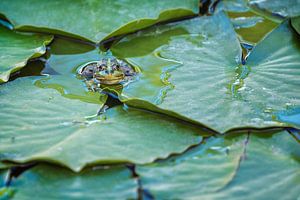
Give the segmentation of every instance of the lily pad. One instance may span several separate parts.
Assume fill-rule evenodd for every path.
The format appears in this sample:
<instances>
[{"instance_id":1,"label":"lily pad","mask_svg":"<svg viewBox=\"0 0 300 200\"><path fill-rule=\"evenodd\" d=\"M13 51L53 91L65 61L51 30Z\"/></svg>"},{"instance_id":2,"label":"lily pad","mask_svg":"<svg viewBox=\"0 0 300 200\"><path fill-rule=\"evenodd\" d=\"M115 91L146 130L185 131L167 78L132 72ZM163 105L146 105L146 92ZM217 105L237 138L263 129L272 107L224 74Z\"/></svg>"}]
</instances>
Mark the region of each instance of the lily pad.
<instances>
[{"instance_id":1,"label":"lily pad","mask_svg":"<svg viewBox=\"0 0 300 200\"><path fill-rule=\"evenodd\" d=\"M294 28L298 33L299 35L300 33L300 17L296 17L291 19L291 23Z\"/></svg>"},{"instance_id":2,"label":"lily pad","mask_svg":"<svg viewBox=\"0 0 300 200\"><path fill-rule=\"evenodd\" d=\"M299 145L287 132L281 132L272 136L264 137L252 134L248 136L244 135L233 138L225 137L210 140L197 151L185 157L164 163L155 164L137 167L137 172L140 176L144 188L148 189L153 196L158 199L239 199L247 197L246 199L297 199L299 194L300 186L300 174L299 170L300 164L299 160L300 156Z\"/></svg>"},{"instance_id":3,"label":"lily pad","mask_svg":"<svg viewBox=\"0 0 300 200\"><path fill-rule=\"evenodd\" d=\"M55 163L69 167L74 171L80 171L84 166L96 163L118 163L122 162L145 163L151 162L158 158L164 158L173 153L180 153L190 146L199 143L202 138L200 134L206 134L201 129L163 117L149 113L133 109L125 110L121 107L110 109L103 117L93 117L97 112L100 106L95 104L90 104L75 100L70 100L61 96L58 92L52 89L43 89L33 85L41 78L35 77L30 78L21 78L2 86L0 91L0 107L1 111L0 118L1 133L0 150L0 159L17 162L26 162L36 160Z\"/></svg>"},{"instance_id":4,"label":"lily pad","mask_svg":"<svg viewBox=\"0 0 300 200\"><path fill-rule=\"evenodd\" d=\"M55 89L61 93L64 97L72 99L78 99L84 102L90 103L101 104L105 103L107 96L104 94L89 91L84 81L77 78L77 71L80 66L88 62L101 59L101 55L98 50L96 50L94 46L88 45L83 43L79 43L69 40L58 38L50 45L50 54L46 62L46 66L42 73L43 74L47 74L50 75L37 81L36 85L42 88L50 88Z\"/></svg>"},{"instance_id":5,"label":"lily pad","mask_svg":"<svg viewBox=\"0 0 300 200\"><path fill-rule=\"evenodd\" d=\"M14 181L11 187L15 190L14 199L20 199L24 200L28 199L137 199L137 191L138 185L135 179L131 178L131 173L126 167L116 167L105 169L107 168L96 167L91 169L87 169L77 174L75 174L67 169L63 169L52 166L43 165L39 165L27 171Z\"/></svg>"},{"instance_id":6,"label":"lily pad","mask_svg":"<svg viewBox=\"0 0 300 200\"><path fill-rule=\"evenodd\" d=\"M248 5L248 0L222 0L217 6L216 10L225 10L228 15L232 22L232 23L242 42L247 43L254 44L258 42L267 34L271 31L278 26L278 25L282 20L269 15L262 11L258 12L257 9L254 9Z\"/></svg>"},{"instance_id":7,"label":"lily pad","mask_svg":"<svg viewBox=\"0 0 300 200\"><path fill-rule=\"evenodd\" d=\"M217 6L217 9L222 9L229 12L246 12L250 10L250 9L247 4L247 0L222 0L224 1L220 1Z\"/></svg>"},{"instance_id":8,"label":"lily pad","mask_svg":"<svg viewBox=\"0 0 300 200\"><path fill-rule=\"evenodd\" d=\"M87 40L97 43L105 39L139 30L147 27L159 22L176 19L184 17L196 15L198 12L198 0L171 0L157 1L139 0L133 1L129 0L121 1L97 0L87 1L84 0L76 1L69 0L62 2L58 0L50 1L31 0L24 2L20 0L12 2L8 0L2 0L0 3L0 11L12 24L15 29L20 31L41 32L56 34L60 34ZM34 13L30 15L27 13Z\"/></svg>"},{"instance_id":9,"label":"lily pad","mask_svg":"<svg viewBox=\"0 0 300 200\"><path fill-rule=\"evenodd\" d=\"M271 13L274 15L279 15L285 17L294 17L300 15L300 4L299 0L284 0L286 1L276 0L269 1L267 0L249 0L249 5L252 7L260 9Z\"/></svg>"},{"instance_id":10,"label":"lily pad","mask_svg":"<svg viewBox=\"0 0 300 200\"><path fill-rule=\"evenodd\" d=\"M153 60L174 60L181 64L168 71L167 81L160 77L165 70L171 69L167 65L161 66L160 70L154 70L152 76L159 77L155 81L165 83L163 87L152 84L147 88L156 86L156 92L172 85L171 89L163 94L157 92L153 99L161 98L161 101L151 101L136 90L124 90L122 98L128 105L150 109L172 115L176 117L187 118L194 122L203 124L222 133L239 128L267 128L277 126L298 126L293 124L283 123L276 121L276 111L285 110L287 105L300 105L299 86L300 70L299 66L300 58L299 39L287 22L282 24L257 45L249 56L245 66L241 64L241 48L229 20L224 13L220 12L213 16L203 17L182 22L152 28L127 37L122 40L112 48L113 52L118 55L126 58L140 67L142 72L151 70ZM149 106L144 103L138 103L142 100L146 100L157 106ZM178 34L178 29L183 29L187 33ZM164 40L167 34L169 39ZM141 84L141 89L145 86Z\"/></svg>"},{"instance_id":11,"label":"lily pad","mask_svg":"<svg viewBox=\"0 0 300 200\"><path fill-rule=\"evenodd\" d=\"M37 34L29 34L25 35L19 34L0 26L0 47L1 45L0 54L0 83L8 81L10 74L17 71L26 65L28 59L38 57L46 52L46 45L52 41L53 36L48 36Z\"/></svg>"}]
</instances>

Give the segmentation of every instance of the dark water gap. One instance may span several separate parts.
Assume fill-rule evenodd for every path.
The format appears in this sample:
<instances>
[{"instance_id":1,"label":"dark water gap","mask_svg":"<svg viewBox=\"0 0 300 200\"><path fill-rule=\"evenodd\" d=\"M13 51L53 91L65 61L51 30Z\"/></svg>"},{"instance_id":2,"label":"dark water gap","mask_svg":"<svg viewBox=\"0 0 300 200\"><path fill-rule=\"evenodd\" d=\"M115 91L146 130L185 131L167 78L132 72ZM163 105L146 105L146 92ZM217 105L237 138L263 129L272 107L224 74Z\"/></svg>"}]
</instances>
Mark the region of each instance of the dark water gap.
<instances>
[{"instance_id":1,"label":"dark water gap","mask_svg":"<svg viewBox=\"0 0 300 200\"><path fill-rule=\"evenodd\" d=\"M154 200L155 198L151 192L147 189L143 187L143 183L140 176L136 171L136 165L134 164L127 164L126 167L131 171L132 177L132 178L136 180L138 185L137 192L137 200Z\"/></svg>"}]
</instances>

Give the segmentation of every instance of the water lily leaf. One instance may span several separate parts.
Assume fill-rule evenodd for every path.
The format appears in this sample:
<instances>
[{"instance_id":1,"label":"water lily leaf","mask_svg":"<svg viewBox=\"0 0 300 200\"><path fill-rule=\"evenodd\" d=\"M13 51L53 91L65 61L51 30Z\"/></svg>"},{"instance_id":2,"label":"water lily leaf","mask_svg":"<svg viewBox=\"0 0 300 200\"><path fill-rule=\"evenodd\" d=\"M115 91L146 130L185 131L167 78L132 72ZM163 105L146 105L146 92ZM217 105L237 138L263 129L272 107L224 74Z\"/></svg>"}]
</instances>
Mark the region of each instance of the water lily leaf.
<instances>
[{"instance_id":1,"label":"water lily leaf","mask_svg":"<svg viewBox=\"0 0 300 200\"><path fill-rule=\"evenodd\" d=\"M91 41L96 43L115 36L132 32L152 25L159 22L195 15L198 13L198 0L175 0L155 1L139 0L133 1L129 0L121 1L110 1L106 0L88 1L82 0L74 2L70 0L62 2L58 0L50 1L31 0L25 2L18 0L13 2L6 0L0 2L0 11L13 25L16 30L23 31L34 31L65 35ZM27 13L35 13L30 15Z\"/></svg>"},{"instance_id":2,"label":"water lily leaf","mask_svg":"<svg viewBox=\"0 0 300 200\"><path fill-rule=\"evenodd\" d=\"M101 56L94 46L88 45L83 43L79 43L69 40L62 39L58 38L51 44L50 49L50 54L48 60L47 58L46 67L41 73L51 75L37 81L36 85L42 88L50 88L55 89L61 93L64 97L72 99L78 99L84 102L91 103L102 104L106 102L107 96L104 94L89 91L84 81L80 79L76 76L78 68L82 65L90 61L99 60L101 59ZM49 67L52 71L48 71Z\"/></svg>"},{"instance_id":3,"label":"water lily leaf","mask_svg":"<svg viewBox=\"0 0 300 200\"><path fill-rule=\"evenodd\" d=\"M217 9L222 9L226 11L233 12L246 12L250 10L250 9L247 4L247 0L222 0L224 1L220 1L217 6Z\"/></svg>"},{"instance_id":4,"label":"water lily leaf","mask_svg":"<svg viewBox=\"0 0 300 200\"><path fill-rule=\"evenodd\" d=\"M253 8L249 6L247 0L223 0L217 5L216 10L225 10L228 15L235 29L239 36L239 38L242 42L250 44L254 44L258 42L267 34L271 31L278 26L278 25L282 20L281 18L279 19L265 13L260 13L263 11L258 12L257 9L253 9Z\"/></svg>"},{"instance_id":5,"label":"water lily leaf","mask_svg":"<svg viewBox=\"0 0 300 200\"><path fill-rule=\"evenodd\" d=\"M281 23L283 19L282 17L278 17L260 10L253 6L249 6L248 0L225 0L220 2L217 6L216 10L225 10L229 17L230 17L235 29L239 36L239 39L244 43L251 44L255 44L257 43Z\"/></svg>"},{"instance_id":6,"label":"water lily leaf","mask_svg":"<svg viewBox=\"0 0 300 200\"><path fill-rule=\"evenodd\" d=\"M211 140L204 144L201 149L188 156L168 162L137 167L137 172L140 176L144 188L149 190L152 195L158 199L239 199L247 197L247 199L297 199L300 188L300 175L299 168L300 164L299 160L300 156L299 145L287 132L281 132L272 136L264 137L252 134L248 137L244 135L233 138L223 137Z\"/></svg>"},{"instance_id":7,"label":"water lily leaf","mask_svg":"<svg viewBox=\"0 0 300 200\"><path fill-rule=\"evenodd\" d=\"M165 83L163 87L152 84L146 88L156 87L157 92L171 85L171 89L163 94L159 93L151 99L161 98L161 101L149 101L157 106L156 111L191 119L192 121L204 124L209 127L223 133L233 129L249 127L262 128L277 126L298 126L294 124L281 123L277 121L275 112L285 110L287 105L300 105L299 86L300 70L299 66L300 58L297 37L286 22L269 34L267 38L260 42L249 56L246 65L240 65L241 51L240 46L230 22L226 16L220 12L214 16L197 18L184 22L156 27L125 38L112 48L115 54L128 59L140 66L142 71L150 71L154 59L169 60L175 60L183 65L177 66L168 72L167 82L161 77L155 81ZM147 105L131 99L149 100L149 97L145 97L136 90L124 90L123 99L129 105L136 106ZM152 72L157 77L170 67L166 65L161 66L161 70L156 70ZM185 29L188 34L178 35L178 30L174 36L171 31L180 29ZM159 38L167 32L170 39L166 42ZM157 48L153 49L154 44L148 46L148 42L156 43ZM149 55L143 56L147 50ZM140 54L140 48L144 53Z\"/></svg>"},{"instance_id":8,"label":"water lily leaf","mask_svg":"<svg viewBox=\"0 0 300 200\"><path fill-rule=\"evenodd\" d=\"M300 4L299 0L284 0L286 1L276 0L271 1L263 0L249 0L249 5L252 7L260 9L265 11L270 12L274 15L279 15L285 17L294 17L299 15L300 13Z\"/></svg>"},{"instance_id":9,"label":"water lily leaf","mask_svg":"<svg viewBox=\"0 0 300 200\"><path fill-rule=\"evenodd\" d=\"M10 74L17 71L21 68L25 66L28 60L28 59L38 57L46 52L46 45L50 43L53 37L49 36L34 34L25 35L19 34L0 26L0 47L1 45L0 54L0 83L8 81Z\"/></svg>"},{"instance_id":10,"label":"water lily leaf","mask_svg":"<svg viewBox=\"0 0 300 200\"><path fill-rule=\"evenodd\" d=\"M57 163L68 167L75 171L80 171L84 166L94 163L118 163L122 162L145 163L151 162L158 158L164 158L173 153L178 153L183 151L190 146L199 143L202 138L199 134L203 132L197 127L192 127L188 124L182 124L167 118L133 109L125 110L120 107L108 110L104 116L100 117L93 117L97 112L99 105L89 104L76 100L70 100L61 96L58 92L52 89L42 89L32 84L40 79L36 78L21 78L2 86L0 91L0 107L1 111L0 118L1 133L0 150L0 159L18 162L26 162L36 160Z\"/></svg>"},{"instance_id":11,"label":"water lily leaf","mask_svg":"<svg viewBox=\"0 0 300 200\"><path fill-rule=\"evenodd\" d=\"M137 199L137 190L138 186L136 181L132 178L129 170L126 167L100 168L87 169L77 174L75 174L69 170L45 165L39 165L25 172L13 182L11 188L15 189L14 199L82 199Z\"/></svg>"},{"instance_id":12,"label":"water lily leaf","mask_svg":"<svg viewBox=\"0 0 300 200\"><path fill-rule=\"evenodd\" d=\"M298 33L299 35L300 33L300 17L296 17L291 19L291 23L294 28Z\"/></svg>"},{"instance_id":13,"label":"water lily leaf","mask_svg":"<svg viewBox=\"0 0 300 200\"><path fill-rule=\"evenodd\" d=\"M6 169L10 167L11 165L12 164L8 164L6 163L0 162L0 172L2 169ZM0 180L1 180L1 179L0 178Z\"/></svg>"}]
</instances>

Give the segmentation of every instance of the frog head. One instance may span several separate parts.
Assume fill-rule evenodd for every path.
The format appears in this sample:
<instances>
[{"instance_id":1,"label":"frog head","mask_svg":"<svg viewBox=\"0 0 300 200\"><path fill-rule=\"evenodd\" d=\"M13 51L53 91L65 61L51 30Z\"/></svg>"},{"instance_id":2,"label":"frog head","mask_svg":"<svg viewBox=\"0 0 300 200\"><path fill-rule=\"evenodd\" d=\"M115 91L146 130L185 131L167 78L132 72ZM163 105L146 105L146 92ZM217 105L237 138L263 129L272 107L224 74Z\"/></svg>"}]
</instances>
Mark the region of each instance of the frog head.
<instances>
[{"instance_id":1,"label":"frog head","mask_svg":"<svg viewBox=\"0 0 300 200\"><path fill-rule=\"evenodd\" d=\"M122 69L121 62L114 58L105 58L107 59L103 59L97 63L97 65L96 69L94 73L94 77L103 84L112 85L117 84L123 81L125 77L125 75Z\"/></svg>"}]
</instances>

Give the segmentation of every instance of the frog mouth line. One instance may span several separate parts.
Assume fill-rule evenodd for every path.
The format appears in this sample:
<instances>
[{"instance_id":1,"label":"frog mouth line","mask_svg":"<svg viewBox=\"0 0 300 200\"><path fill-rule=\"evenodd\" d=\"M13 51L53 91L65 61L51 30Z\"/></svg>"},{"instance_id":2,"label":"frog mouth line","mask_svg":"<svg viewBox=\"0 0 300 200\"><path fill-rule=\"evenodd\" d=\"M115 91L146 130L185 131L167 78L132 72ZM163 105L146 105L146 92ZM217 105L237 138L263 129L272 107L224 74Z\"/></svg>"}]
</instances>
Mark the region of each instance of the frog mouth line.
<instances>
[{"instance_id":1,"label":"frog mouth line","mask_svg":"<svg viewBox=\"0 0 300 200\"><path fill-rule=\"evenodd\" d=\"M100 76L96 77L98 76L94 77L101 82L100 83L108 84L109 85L113 85L118 84L124 80L124 76L116 76L118 77L109 75L108 76L104 76L98 77Z\"/></svg>"},{"instance_id":2,"label":"frog mouth line","mask_svg":"<svg viewBox=\"0 0 300 200\"><path fill-rule=\"evenodd\" d=\"M124 78L124 75L115 76L109 75L105 76L95 76L96 79L101 80L119 80Z\"/></svg>"}]
</instances>

